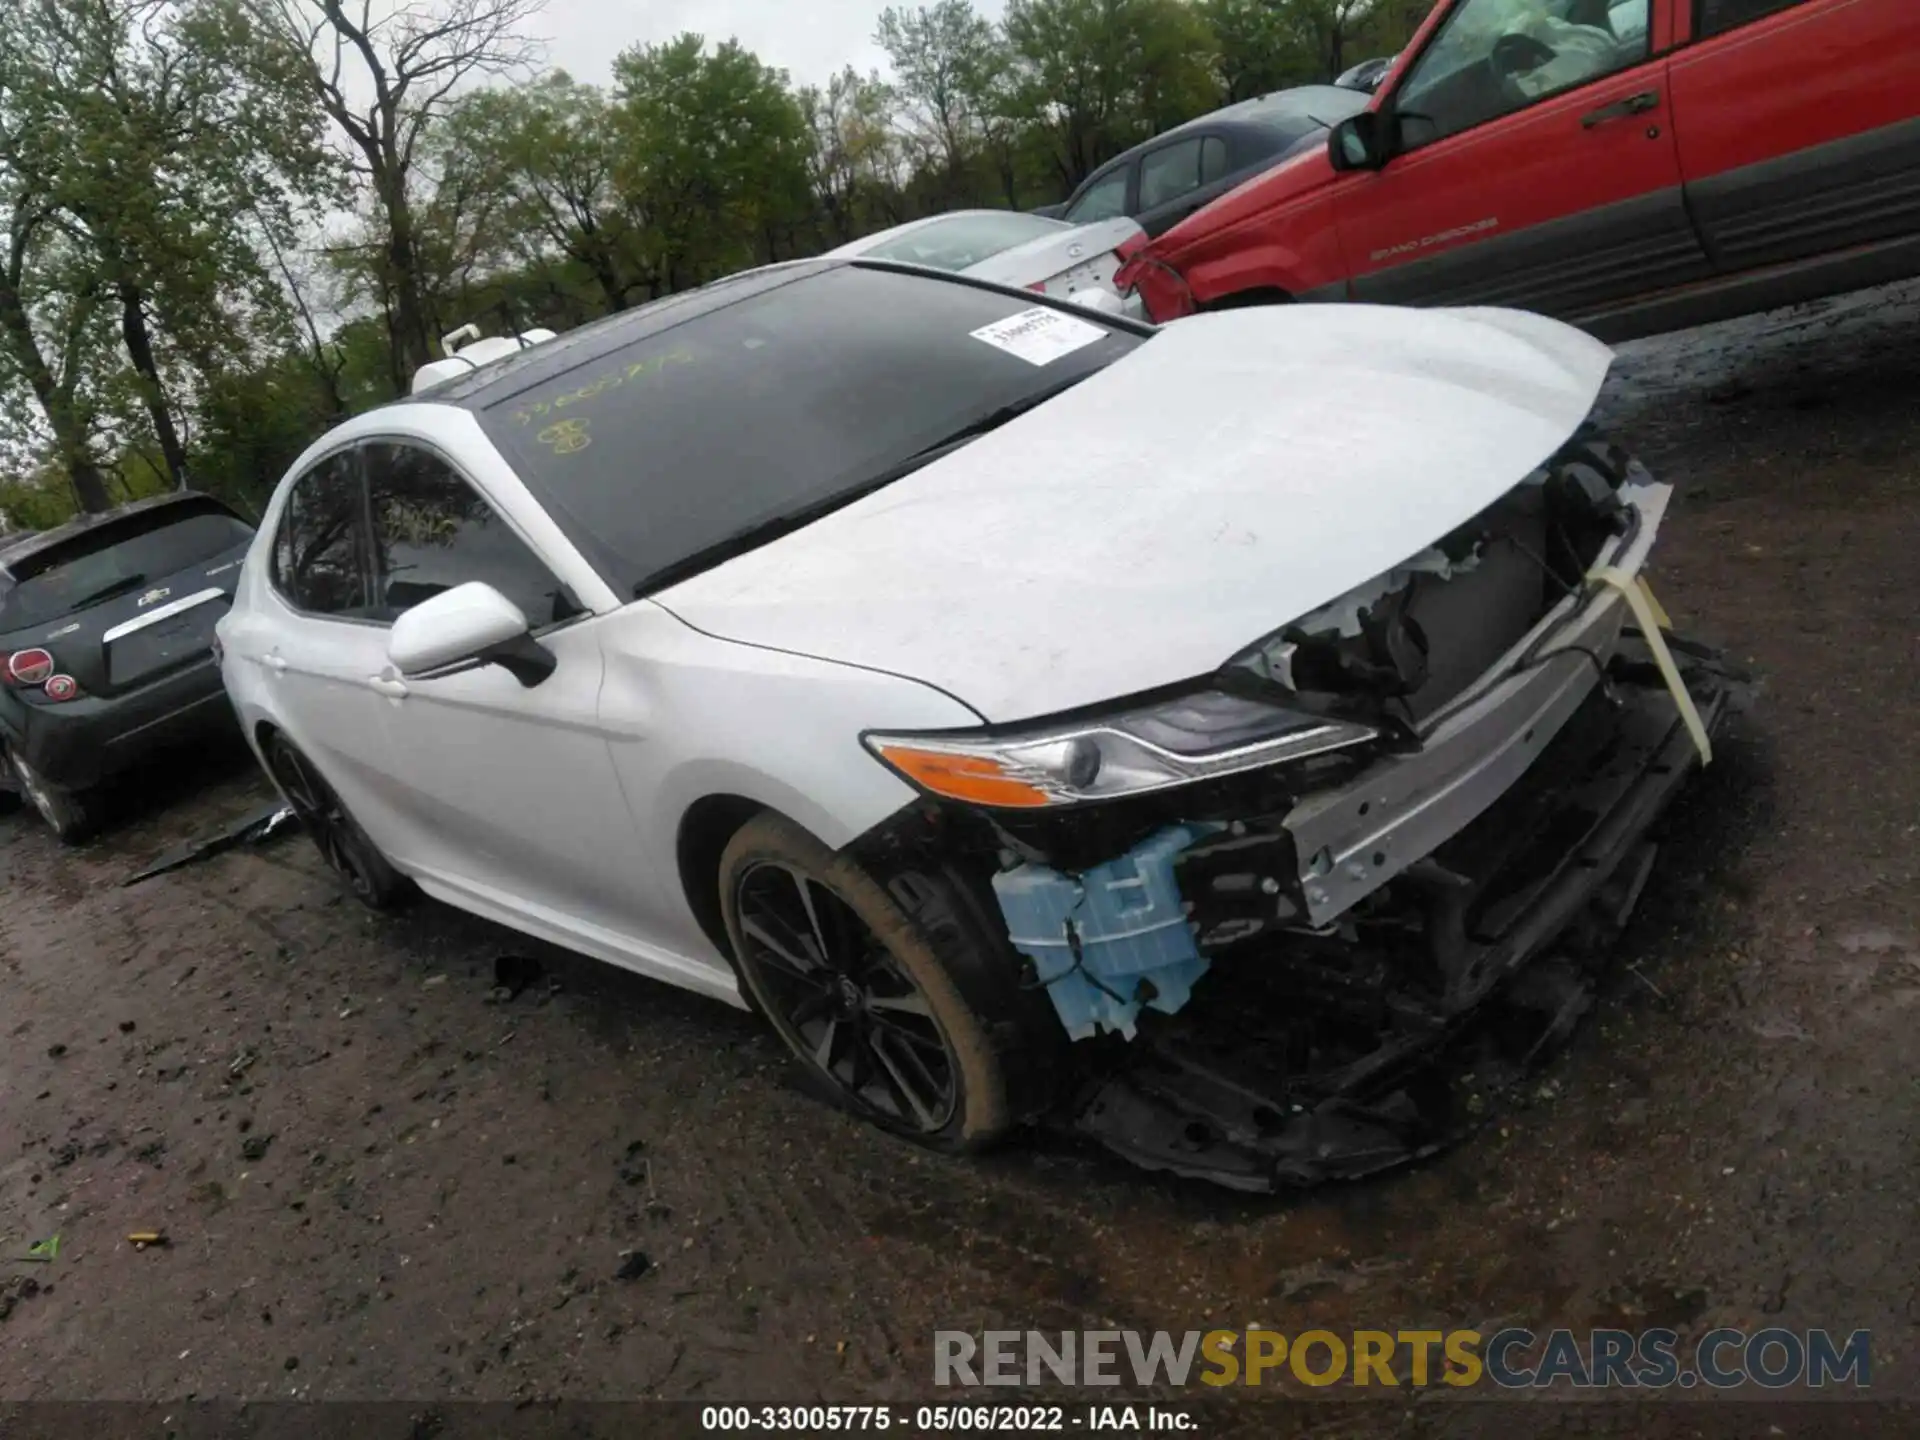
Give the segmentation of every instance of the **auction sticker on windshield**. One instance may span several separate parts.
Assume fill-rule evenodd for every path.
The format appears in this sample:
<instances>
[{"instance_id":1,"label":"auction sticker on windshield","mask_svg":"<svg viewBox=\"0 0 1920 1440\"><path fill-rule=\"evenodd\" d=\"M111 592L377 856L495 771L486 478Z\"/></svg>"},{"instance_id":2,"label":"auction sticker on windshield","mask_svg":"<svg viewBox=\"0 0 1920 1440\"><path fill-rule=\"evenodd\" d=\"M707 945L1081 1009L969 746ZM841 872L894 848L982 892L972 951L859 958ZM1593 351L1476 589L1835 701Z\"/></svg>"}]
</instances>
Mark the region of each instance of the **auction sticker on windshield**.
<instances>
[{"instance_id":1,"label":"auction sticker on windshield","mask_svg":"<svg viewBox=\"0 0 1920 1440\"><path fill-rule=\"evenodd\" d=\"M971 336L1036 366L1043 366L1105 337L1109 332L1099 326L1047 307L1035 307L969 332Z\"/></svg>"}]
</instances>

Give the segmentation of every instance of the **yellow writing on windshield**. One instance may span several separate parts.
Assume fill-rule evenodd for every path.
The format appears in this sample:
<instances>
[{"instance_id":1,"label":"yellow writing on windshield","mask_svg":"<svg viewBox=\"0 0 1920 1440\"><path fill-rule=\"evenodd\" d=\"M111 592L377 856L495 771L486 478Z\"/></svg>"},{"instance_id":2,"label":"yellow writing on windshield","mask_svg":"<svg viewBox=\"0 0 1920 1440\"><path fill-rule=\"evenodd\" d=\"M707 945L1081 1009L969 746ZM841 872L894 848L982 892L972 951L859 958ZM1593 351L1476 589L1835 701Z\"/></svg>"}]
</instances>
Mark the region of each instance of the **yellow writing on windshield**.
<instances>
[{"instance_id":1,"label":"yellow writing on windshield","mask_svg":"<svg viewBox=\"0 0 1920 1440\"><path fill-rule=\"evenodd\" d=\"M587 419L582 417L569 417L547 426L537 433L536 439L538 443L548 446L555 455L575 453L589 447L592 442Z\"/></svg>"},{"instance_id":2,"label":"yellow writing on windshield","mask_svg":"<svg viewBox=\"0 0 1920 1440\"><path fill-rule=\"evenodd\" d=\"M511 413L512 419L522 426L530 425L534 420L584 403L623 385L661 372L669 366L689 364L694 360L693 354L683 346L654 356L628 362L560 394L522 404Z\"/></svg>"}]
</instances>

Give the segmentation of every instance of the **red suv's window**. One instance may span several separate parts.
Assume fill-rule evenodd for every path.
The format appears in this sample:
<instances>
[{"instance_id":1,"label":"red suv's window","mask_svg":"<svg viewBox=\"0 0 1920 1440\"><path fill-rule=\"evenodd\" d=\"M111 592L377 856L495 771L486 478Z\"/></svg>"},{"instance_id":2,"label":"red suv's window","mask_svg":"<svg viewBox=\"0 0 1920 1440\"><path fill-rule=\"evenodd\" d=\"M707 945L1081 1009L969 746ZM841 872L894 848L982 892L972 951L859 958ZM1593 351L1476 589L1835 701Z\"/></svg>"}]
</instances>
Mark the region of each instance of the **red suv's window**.
<instances>
[{"instance_id":1,"label":"red suv's window","mask_svg":"<svg viewBox=\"0 0 1920 1440\"><path fill-rule=\"evenodd\" d=\"M1715 35L1801 4L1806 0L1699 0L1697 34L1702 37Z\"/></svg>"}]
</instances>

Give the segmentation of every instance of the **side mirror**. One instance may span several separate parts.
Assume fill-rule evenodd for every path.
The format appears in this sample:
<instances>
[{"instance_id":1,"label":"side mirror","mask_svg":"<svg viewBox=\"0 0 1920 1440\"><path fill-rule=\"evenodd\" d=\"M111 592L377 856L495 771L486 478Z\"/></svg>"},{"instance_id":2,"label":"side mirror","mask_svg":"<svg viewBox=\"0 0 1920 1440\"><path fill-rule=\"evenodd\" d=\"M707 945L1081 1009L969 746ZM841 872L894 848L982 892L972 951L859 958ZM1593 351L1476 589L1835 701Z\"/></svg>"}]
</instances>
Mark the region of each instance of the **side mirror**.
<instances>
[{"instance_id":1,"label":"side mirror","mask_svg":"<svg viewBox=\"0 0 1920 1440\"><path fill-rule=\"evenodd\" d=\"M531 637L529 622L518 607L492 587L482 582L468 582L444 591L404 612L394 624L388 644L388 658L403 676L416 677L462 663L498 663L525 686L534 687L558 666L553 654Z\"/></svg>"},{"instance_id":2,"label":"side mirror","mask_svg":"<svg viewBox=\"0 0 1920 1440\"><path fill-rule=\"evenodd\" d=\"M1390 156L1385 142L1387 127L1378 111L1362 111L1337 124L1330 133L1328 141L1329 156L1333 168L1340 172L1380 169Z\"/></svg>"}]
</instances>

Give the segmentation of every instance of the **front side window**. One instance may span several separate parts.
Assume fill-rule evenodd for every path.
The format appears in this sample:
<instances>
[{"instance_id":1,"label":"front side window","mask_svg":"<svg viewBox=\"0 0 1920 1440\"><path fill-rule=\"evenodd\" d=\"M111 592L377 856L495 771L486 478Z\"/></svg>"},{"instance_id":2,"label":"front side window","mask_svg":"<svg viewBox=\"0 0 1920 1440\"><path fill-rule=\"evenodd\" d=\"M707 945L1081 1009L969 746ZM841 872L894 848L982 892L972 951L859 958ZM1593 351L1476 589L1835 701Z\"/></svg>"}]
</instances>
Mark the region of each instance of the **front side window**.
<instances>
[{"instance_id":1,"label":"front side window","mask_svg":"<svg viewBox=\"0 0 1920 1440\"><path fill-rule=\"evenodd\" d=\"M1063 218L1073 224L1085 224L1117 217L1126 214L1129 167L1122 165L1096 180L1066 211Z\"/></svg>"},{"instance_id":2,"label":"front side window","mask_svg":"<svg viewBox=\"0 0 1920 1440\"><path fill-rule=\"evenodd\" d=\"M1071 228L1061 221L1015 212L955 215L936 220L869 247L863 254L957 272L980 263L1004 251Z\"/></svg>"},{"instance_id":3,"label":"front side window","mask_svg":"<svg viewBox=\"0 0 1920 1440\"><path fill-rule=\"evenodd\" d=\"M1518 111L1543 98L1580 86L1646 60L1651 0L1628 0L1610 5L1604 0L1464 0L1414 65L1392 99L1404 149L1417 148Z\"/></svg>"},{"instance_id":4,"label":"front side window","mask_svg":"<svg viewBox=\"0 0 1920 1440\"><path fill-rule=\"evenodd\" d=\"M273 585L294 606L311 614L361 619L370 618L364 550L363 500L357 456L351 451L342 451L324 460L294 481L275 538L271 576Z\"/></svg>"},{"instance_id":5,"label":"front side window","mask_svg":"<svg viewBox=\"0 0 1920 1440\"><path fill-rule=\"evenodd\" d=\"M1021 406L1037 405L1146 342L1144 336L1095 315L949 277L879 268L854 262L794 277L662 329L626 321L632 337L530 385L508 391L479 409L480 424L572 543L622 594L645 594L795 528L907 473L938 447L955 444Z\"/></svg>"},{"instance_id":6,"label":"front side window","mask_svg":"<svg viewBox=\"0 0 1920 1440\"><path fill-rule=\"evenodd\" d=\"M378 442L364 447L371 529L375 600L371 618L389 623L414 606L459 584L475 581L487 583L519 607L536 630L579 614L581 609L526 544L445 460L426 448L397 442Z\"/></svg>"}]
</instances>

